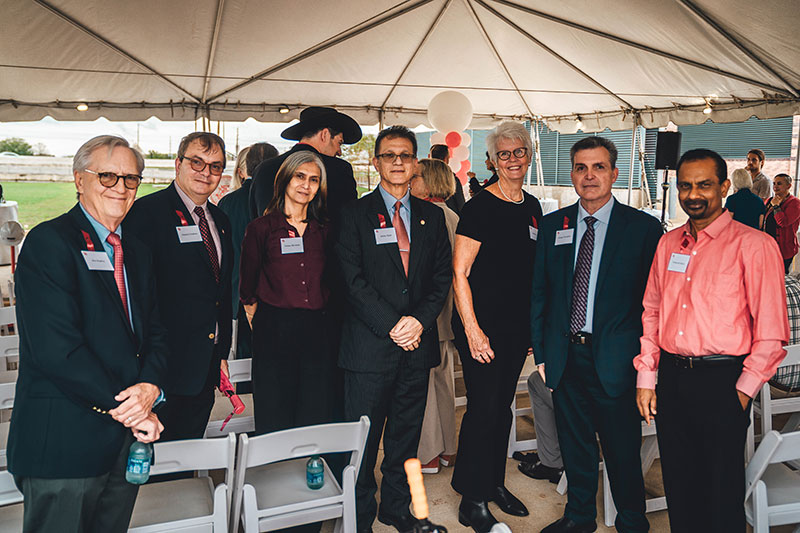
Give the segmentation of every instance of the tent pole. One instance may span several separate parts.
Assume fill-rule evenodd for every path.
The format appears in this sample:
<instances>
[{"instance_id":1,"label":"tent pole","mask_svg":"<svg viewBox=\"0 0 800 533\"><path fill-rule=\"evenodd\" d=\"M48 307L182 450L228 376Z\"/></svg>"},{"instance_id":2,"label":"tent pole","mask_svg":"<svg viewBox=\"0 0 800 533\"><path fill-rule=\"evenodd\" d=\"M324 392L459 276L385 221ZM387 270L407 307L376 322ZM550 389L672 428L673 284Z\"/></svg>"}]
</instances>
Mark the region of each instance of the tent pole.
<instances>
[{"instance_id":1,"label":"tent pole","mask_svg":"<svg viewBox=\"0 0 800 533\"><path fill-rule=\"evenodd\" d=\"M631 145L631 149L629 163L629 177L628 190L627 205L630 206L632 199L632 183L634 172L634 161L636 145L636 130L638 123L638 114L633 114L634 122L632 130Z\"/></svg>"},{"instance_id":2,"label":"tent pole","mask_svg":"<svg viewBox=\"0 0 800 533\"><path fill-rule=\"evenodd\" d=\"M650 196L649 187L647 180L645 165L645 152L644 154L645 145L643 138L643 127L639 125L638 134L638 152L640 168L640 184L642 192L644 195L644 200L642 203L642 207L652 208L652 204Z\"/></svg>"},{"instance_id":3,"label":"tent pole","mask_svg":"<svg viewBox=\"0 0 800 533\"><path fill-rule=\"evenodd\" d=\"M798 194L798 181L800 181L800 142L798 142L795 152L794 184L794 195L797 196ZM796 137L800 126L800 116L795 116L793 119L793 138L800 138L800 137Z\"/></svg>"},{"instance_id":4,"label":"tent pole","mask_svg":"<svg viewBox=\"0 0 800 533\"><path fill-rule=\"evenodd\" d=\"M542 163L540 141L540 134L539 127L540 121L536 119L532 129L534 133L535 137L534 143L537 174L537 185L539 186L540 198L544 198L545 196Z\"/></svg>"}]
</instances>

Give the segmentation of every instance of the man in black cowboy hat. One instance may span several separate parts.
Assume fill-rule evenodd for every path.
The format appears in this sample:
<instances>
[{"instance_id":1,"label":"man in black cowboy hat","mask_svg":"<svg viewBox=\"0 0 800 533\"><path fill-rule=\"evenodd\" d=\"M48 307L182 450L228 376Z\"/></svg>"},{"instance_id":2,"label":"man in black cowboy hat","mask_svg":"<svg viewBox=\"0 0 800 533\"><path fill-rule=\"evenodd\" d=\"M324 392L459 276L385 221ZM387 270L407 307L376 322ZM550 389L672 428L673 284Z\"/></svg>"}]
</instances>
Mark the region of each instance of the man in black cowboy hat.
<instances>
[{"instance_id":1,"label":"man in black cowboy hat","mask_svg":"<svg viewBox=\"0 0 800 533\"><path fill-rule=\"evenodd\" d=\"M325 166L327 175L327 209L330 220L335 226L340 209L347 203L357 198L356 184L351 165L342 159L335 157L341 155L341 144L353 144L359 141L362 135L361 128L354 119L329 107L309 107L300 112L300 121L280 133L282 138L300 141L284 154L264 162L258 166L254 175L250 193L249 206L251 220L262 215L273 196L275 175L287 156L299 150L310 150L319 154Z\"/></svg>"}]
</instances>

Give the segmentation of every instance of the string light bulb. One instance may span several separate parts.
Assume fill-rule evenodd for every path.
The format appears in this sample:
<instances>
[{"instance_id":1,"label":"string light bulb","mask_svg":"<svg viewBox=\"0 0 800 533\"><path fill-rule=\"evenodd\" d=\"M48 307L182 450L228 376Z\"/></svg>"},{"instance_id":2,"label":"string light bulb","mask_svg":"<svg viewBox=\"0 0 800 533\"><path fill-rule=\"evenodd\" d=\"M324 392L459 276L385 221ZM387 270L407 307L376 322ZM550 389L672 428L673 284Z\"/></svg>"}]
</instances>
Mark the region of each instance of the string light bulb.
<instances>
[{"instance_id":1,"label":"string light bulb","mask_svg":"<svg viewBox=\"0 0 800 533\"><path fill-rule=\"evenodd\" d=\"M76 106L77 111L82 112L84 112L88 110L89 108L87 104L85 103L81 103Z\"/></svg>"},{"instance_id":2,"label":"string light bulb","mask_svg":"<svg viewBox=\"0 0 800 533\"><path fill-rule=\"evenodd\" d=\"M284 106L279 109L279 113L282 114L288 114L290 110L289 109L289 108Z\"/></svg>"}]
</instances>

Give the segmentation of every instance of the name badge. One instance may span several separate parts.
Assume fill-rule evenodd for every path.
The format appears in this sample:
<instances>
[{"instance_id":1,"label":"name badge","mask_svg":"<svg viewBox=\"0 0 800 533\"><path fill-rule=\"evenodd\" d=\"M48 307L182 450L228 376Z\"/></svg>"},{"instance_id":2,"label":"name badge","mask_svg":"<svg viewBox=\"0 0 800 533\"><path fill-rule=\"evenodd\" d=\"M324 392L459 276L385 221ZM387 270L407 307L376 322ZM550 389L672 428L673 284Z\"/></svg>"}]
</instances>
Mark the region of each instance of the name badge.
<instances>
[{"instance_id":1,"label":"name badge","mask_svg":"<svg viewBox=\"0 0 800 533\"><path fill-rule=\"evenodd\" d=\"M196 224L191 226L177 226L176 229L180 243L184 244L185 243L202 242L202 237L199 228Z\"/></svg>"},{"instance_id":2,"label":"name badge","mask_svg":"<svg viewBox=\"0 0 800 533\"><path fill-rule=\"evenodd\" d=\"M573 240L574 228L556 230L555 243L556 246L560 245L571 244Z\"/></svg>"},{"instance_id":3,"label":"name badge","mask_svg":"<svg viewBox=\"0 0 800 533\"><path fill-rule=\"evenodd\" d=\"M80 251L83 257L89 270L96 271L114 271L114 268L108 256L105 252L93 251Z\"/></svg>"},{"instance_id":4,"label":"name badge","mask_svg":"<svg viewBox=\"0 0 800 533\"><path fill-rule=\"evenodd\" d=\"M392 227L388 228L380 228L374 230L376 244L379 245L397 243L397 238L395 228Z\"/></svg>"},{"instance_id":5,"label":"name badge","mask_svg":"<svg viewBox=\"0 0 800 533\"><path fill-rule=\"evenodd\" d=\"M303 242L302 237L292 237L288 238L280 238L281 248L281 254L290 254L303 253L304 251Z\"/></svg>"},{"instance_id":6,"label":"name badge","mask_svg":"<svg viewBox=\"0 0 800 533\"><path fill-rule=\"evenodd\" d=\"M668 271L678 272L681 273L685 273L687 269L691 256L687 254L672 253L668 265Z\"/></svg>"},{"instance_id":7,"label":"name badge","mask_svg":"<svg viewBox=\"0 0 800 533\"><path fill-rule=\"evenodd\" d=\"M529 226L529 235L531 240L536 241L538 238L538 229L532 226Z\"/></svg>"}]
</instances>

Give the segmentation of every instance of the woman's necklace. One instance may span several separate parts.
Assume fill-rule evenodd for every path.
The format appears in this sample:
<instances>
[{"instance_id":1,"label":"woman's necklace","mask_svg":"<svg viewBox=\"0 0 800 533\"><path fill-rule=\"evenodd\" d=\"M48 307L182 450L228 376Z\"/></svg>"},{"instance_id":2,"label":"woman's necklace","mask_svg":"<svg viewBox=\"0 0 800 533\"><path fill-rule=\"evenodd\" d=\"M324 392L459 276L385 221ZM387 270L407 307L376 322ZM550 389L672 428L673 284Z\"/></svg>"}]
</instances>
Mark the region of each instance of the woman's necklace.
<instances>
[{"instance_id":1,"label":"woman's necklace","mask_svg":"<svg viewBox=\"0 0 800 533\"><path fill-rule=\"evenodd\" d=\"M499 180L498 181L497 183L502 195L510 202L518 205L524 202L524 193L519 201L516 201L512 199L505 193Z\"/></svg>"}]
</instances>

